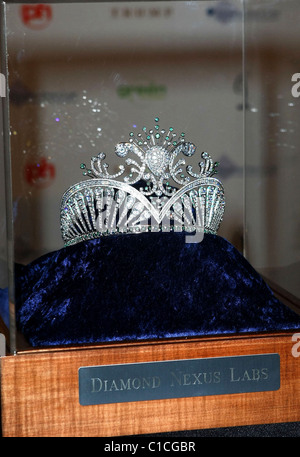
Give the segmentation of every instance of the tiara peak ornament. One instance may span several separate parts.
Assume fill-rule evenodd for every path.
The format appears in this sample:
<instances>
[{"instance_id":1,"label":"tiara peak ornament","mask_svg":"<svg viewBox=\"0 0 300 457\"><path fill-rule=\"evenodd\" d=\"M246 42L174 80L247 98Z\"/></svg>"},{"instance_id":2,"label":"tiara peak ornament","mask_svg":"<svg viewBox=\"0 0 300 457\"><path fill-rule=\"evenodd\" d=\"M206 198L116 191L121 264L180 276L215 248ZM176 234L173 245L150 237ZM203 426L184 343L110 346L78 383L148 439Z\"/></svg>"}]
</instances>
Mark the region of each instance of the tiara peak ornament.
<instances>
[{"instance_id":1,"label":"tiara peak ornament","mask_svg":"<svg viewBox=\"0 0 300 457\"><path fill-rule=\"evenodd\" d=\"M145 127L136 135L130 131L128 142L120 142L115 147L115 154L124 161L113 175L109 173L109 166L105 161L106 155L102 152L91 158L90 169L83 162L80 166L84 176L89 178L70 187L63 195L61 205L61 231L65 245L75 244L81 241L118 233L138 233L147 231L183 231L190 232L199 231L216 234L223 217L225 206L224 190L221 182L212 176L217 173L219 163L213 161L207 152L202 152L198 171L194 172L192 164L185 163L196 153L196 145L186 141L184 132L177 136L172 126L167 131L158 125L159 119L155 117L155 127L149 130Z\"/></svg>"}]
</instances>

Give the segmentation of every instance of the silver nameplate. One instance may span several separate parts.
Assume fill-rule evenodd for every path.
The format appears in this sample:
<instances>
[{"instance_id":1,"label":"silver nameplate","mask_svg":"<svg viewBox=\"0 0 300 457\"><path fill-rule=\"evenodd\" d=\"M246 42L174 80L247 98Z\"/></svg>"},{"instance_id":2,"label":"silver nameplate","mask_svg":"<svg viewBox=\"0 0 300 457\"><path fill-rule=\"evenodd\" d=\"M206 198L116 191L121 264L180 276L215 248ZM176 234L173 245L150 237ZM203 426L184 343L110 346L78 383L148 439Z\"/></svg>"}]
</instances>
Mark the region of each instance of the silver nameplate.
<instances>
[{"instance_id":1,"label":"silver nameplate","mask_svg":"<svg viewBox=\"0 0 300 457\"><path fill-rule=\"evenodd\" d=\"M90 405L140 401L203 396L279 390L280 386L280 354L264 354L262 355L254 355L195 359L138 363L83 367L79 368L79 401L81 405Z\"/></svg>"}]
</instances>

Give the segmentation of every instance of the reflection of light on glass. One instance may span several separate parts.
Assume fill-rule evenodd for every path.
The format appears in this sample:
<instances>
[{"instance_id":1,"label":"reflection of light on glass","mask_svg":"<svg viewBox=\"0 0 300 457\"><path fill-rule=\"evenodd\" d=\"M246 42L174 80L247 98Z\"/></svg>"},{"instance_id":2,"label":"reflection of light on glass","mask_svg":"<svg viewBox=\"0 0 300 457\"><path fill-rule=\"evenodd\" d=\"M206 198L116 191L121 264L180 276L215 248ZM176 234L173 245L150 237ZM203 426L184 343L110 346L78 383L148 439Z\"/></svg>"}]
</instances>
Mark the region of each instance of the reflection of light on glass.
<instances>
[{"instance_id":1,"label":"reflection of light on glass","mask_svg":"<svg viewBox=\"0 0 300 457\"><path fill-rule=\"evenodd\" d=\"M109 150L112 140L114 145L115 139L119 139L120 134L117 125L115 121L116 115L109 107L108 103L93 96L84 90L78 93L76 99L71 99L66 101L59 98L53 100L51 104L46 102L39 103L39 108L42 113L38 123L33 123L33 118L29 116L24 120L24 125L28 127L32 138L20 138L24 143L21 152L24 159L29 155L41 155L45 153L55 153L56 157L61 157L72 152L73 155L78 153L80 161L81 160L83 151L89 157L93 154L95 149L105 148ZM20 133L13 125L10 132L12 141L16 141ZM41 130L44 135L38 135ZM106 142L109 146L104 146ZM18 147L18 144L12 147Z\"/></svg>"}]
</instances>

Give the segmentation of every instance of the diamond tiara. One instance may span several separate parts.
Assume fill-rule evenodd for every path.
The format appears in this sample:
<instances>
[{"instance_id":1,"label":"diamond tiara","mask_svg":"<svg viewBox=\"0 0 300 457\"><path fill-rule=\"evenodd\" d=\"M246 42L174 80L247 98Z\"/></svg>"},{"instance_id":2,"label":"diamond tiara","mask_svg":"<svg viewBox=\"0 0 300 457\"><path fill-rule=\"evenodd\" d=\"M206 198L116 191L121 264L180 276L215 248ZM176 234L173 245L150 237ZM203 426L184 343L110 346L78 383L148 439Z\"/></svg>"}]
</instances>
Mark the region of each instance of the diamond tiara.
<instances>
[{"instance_id":1,"label":"diamond tiara","mask_svg":"<svg viewBox=\"0 0 300 457\"><path fill-rule=\"evenodd\" d=\"M185 140L185 133L181 133L178 137L173 128L163 129L158 125L159 119L155 117L155 127L149 130L145 127L137 135L130 133L128 142L120 142L115 147L115 154L124 161L115 174L109 174L108 170L109 166L104 160L106 156L103 152L92 158L90 169L84 164L80 165L84 176L91 178L70 187L63 195L61 203L61 231L65 246L106 235L121 233L137 233L153 231L177 231L210 233L216 234L223 217L225 206L224 189L221 182L212 176L217 173L218 162L213 162L208 152L202 152L198 172L194 172L192 165L186 163L196 152L196 145Z\"/></svg>"}]
</instances>

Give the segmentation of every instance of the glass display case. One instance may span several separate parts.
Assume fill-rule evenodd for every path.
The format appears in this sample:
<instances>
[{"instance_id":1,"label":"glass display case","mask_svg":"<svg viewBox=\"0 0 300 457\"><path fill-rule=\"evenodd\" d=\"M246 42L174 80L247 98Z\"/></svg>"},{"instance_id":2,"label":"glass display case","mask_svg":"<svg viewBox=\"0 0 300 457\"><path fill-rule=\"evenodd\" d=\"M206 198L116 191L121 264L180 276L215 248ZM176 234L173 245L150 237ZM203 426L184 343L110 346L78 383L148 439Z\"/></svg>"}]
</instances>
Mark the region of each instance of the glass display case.
<instances>
[{"instance_id":1,"label":"glass display case","mask_svg":"<svg viewBox=\"0 0 300 457\"><path fill-rule=\"evenodd\" d=\"M0 187L1 185L0 196L1 219L0 228L1 233L0 242L0 314L1 318L0 323L0 356L3 356L6 352L5 348L9 338L9 318L8 281L8 251L6 217L6 193L5 182L6 184L5 175L5 163L3 137L3 127L2 111L3 99L6 94L6 87L4 75L1 73L3 76L0 85L1 95L0 104L1 102L0 119L1 124L0 151L0 162L1 166Z\"/></svg>"},{"instance_id":2,"label":"glass display case","mask_svg":"<svg viewBox=\"0 0 300 457\"><path fill-rule=\"evenodd\" d=\"M198 151L208 151L216 161L221 162L219 176L226 188L226 212L220 233L233 243L239 250L243 249L243 7L241 0L234 0L229 5L214 1L118 2L59 2L40 5L23 3L7 2L3 7L2 35L6 36L7 75L9 92L6 98L5 116L9 116L10 133L5 155L10 158L11 180L8 184L12 194L13 220L10 229L13 247L13 256L10 260L11 268L29 264L49 253L63 248L60 225L60 204L62 195L68 187L82 179L80 165L103 150L110 160L110 168L115 171L118 165L114 157L114 144L125 139L131 131L140 131L144 125L153 126L155 117L159 117L161 125L183 131L188 138L197 145ZM29 347L17 331L18 338L11 336L12 352ZM15 333L15 303L11 303L10 332ZM14 299L18 303L18 290Z\"/></svg>"},{"instance_id":3,"label":"glass display case","mask_svg":"<svg viewBox=\"0 0 300 457\"><path fill-rule=\"evenodd\" d=\"M300 163L299 148L299 68L300 56L298 42L300 6L299 2L291 0L274 2L248 0L245 4L246 64L246 87L247 103L245 114L245 254L253 266L265 277L267 281L278 294L299 312L300 298L299 278L300 274L300 246L299 229L300 219L299 202L300 188L298 173Z\"/></svg>"},{"instance_id":4,"label":"glass display case","mask_svg":"<svg viewBox=\"0 0 300 457\"><path fill-rule=\"evenodd\" d=\"M202 151L207 151L219 164L218 177L224 185L226 196L226 208L219 234L234 246L266 280L280 296L296 309L300 294L298 281L300 248L298 233L299 219L297 165L300 156L297 151L298 131L297 127L298 93L293 75L300 71L297 46L297 14L300 10L296 0L280 1L171 1L106 2L60 2L40 4L8 2L2 4L2 69L9 91L3 99L4 125L9 126L4 133L6 199L0 205L6 205L8 242L1 235L1 255L5 258L8 247L8 276L3 275L2 287L4 300L1 310L2 323L9 328L11 353L34 348L16 322L18 307L22 307L23 291L27 288L26 294L44 293L38 279L32 290L20 272L23 267L36 264L52 253L65 249L61 233L60 208L62 195L69 187L83 179L81 166L101 152L105 152L111 173L118 173L119 161L113 151L117 142L126 142L130 132L137 134L146 128L163 128L182 133ZM197 166L200 158L193 155L191 164ZM9 288L10 314L8 320L8 282ZM44 309L40 319L48 318ZM5 222L0 228L4 235Z\"/></svg>"}]
</instances>

